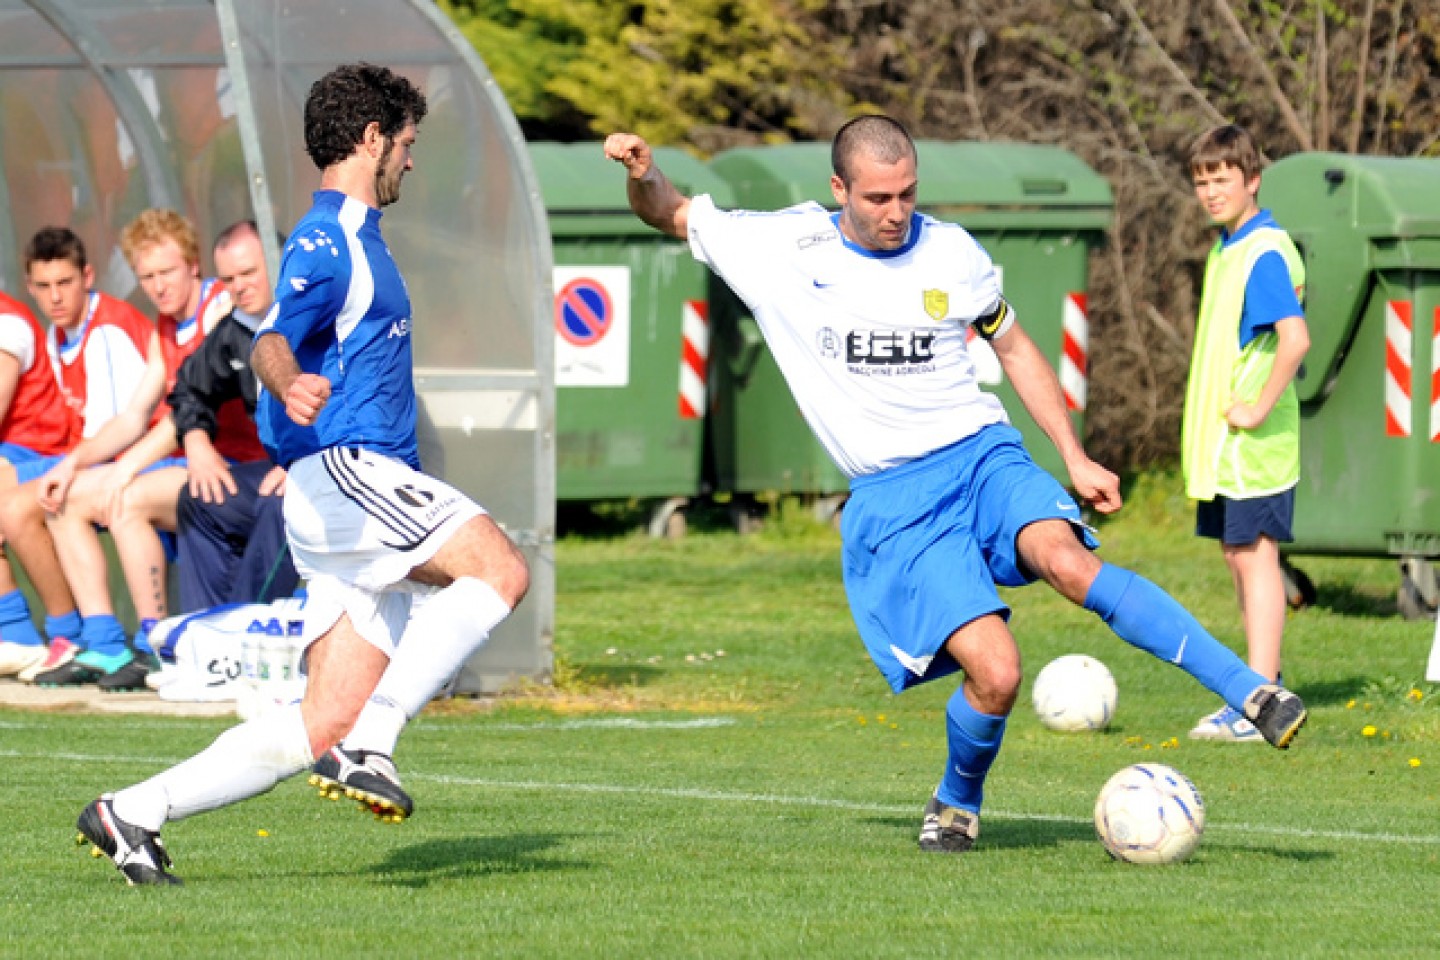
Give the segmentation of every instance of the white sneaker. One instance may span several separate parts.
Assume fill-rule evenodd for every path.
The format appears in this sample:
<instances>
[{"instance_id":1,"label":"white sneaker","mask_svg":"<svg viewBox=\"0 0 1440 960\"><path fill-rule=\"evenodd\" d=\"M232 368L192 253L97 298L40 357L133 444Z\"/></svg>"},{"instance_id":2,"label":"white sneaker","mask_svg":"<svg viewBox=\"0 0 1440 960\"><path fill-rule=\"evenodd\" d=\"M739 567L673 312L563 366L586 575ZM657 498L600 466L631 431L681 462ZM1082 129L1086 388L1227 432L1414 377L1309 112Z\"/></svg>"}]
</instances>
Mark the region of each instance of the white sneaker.
<instances>
[{"instance_id":1,"label":"white sneaker","mask_svg":"<svg viewBox=\"0 0 1440 960\"><path fill-rule=\"evenodd\" d=\"M56 637L51 639L43 657L19 672L16 679L28 683L34 683L38 675L60 668L75 659L85 649L63 637Z\"/></svg>"},{"instance_id":2,"label":"white sneaker","mask_svg":"<svg viewBox=\"0 0 1440 960\"><path fill-rule=\"evenodd\" d=\"M162 662L161 668L150 672L145 679L145 684L149 689L157 691L162 687L173 683L181 679L186 673L175 664Z\"/></svg>"},{"instance_id":3,"label":"white sneaker","mask_svg":"<svg viewBox=\"0 0 1440 960\"><path fill-rule=\"evenodd\" d=\"M32 645L22 644L9 641L0 641L0 677L17 675L28 668L44 660L48 651L44 644Z\"/></svg>"},{"instance_id":4,"label":"white sneaker","mask_svg":"<svg viewBox=\"0 0 1440 960\"><path fill-rule=\"evenodd\" d=\"M1264 742L1264 738L1252 722L1231 707L1227 706L1202 718L1188 734L1189 739L1239 742Z\"/></svg>"}]
</instances>

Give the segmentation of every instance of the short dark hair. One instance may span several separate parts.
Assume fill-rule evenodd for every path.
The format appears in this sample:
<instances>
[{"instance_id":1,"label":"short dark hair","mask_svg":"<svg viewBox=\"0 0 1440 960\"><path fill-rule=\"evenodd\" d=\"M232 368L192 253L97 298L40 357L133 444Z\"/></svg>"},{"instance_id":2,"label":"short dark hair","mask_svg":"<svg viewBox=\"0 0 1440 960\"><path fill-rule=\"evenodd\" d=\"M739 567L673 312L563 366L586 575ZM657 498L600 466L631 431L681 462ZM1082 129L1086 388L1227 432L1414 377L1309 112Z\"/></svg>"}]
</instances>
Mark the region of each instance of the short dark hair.
<instances>
[{"instance_id":1,"label":"short dark hair","mask_svg":"<svg viewBox=\"0 0 1440 960\"><path fill-rule=\"evenodd\" d=\"M318 168L323 170L348 158L362 141L365 130L370 123L378 123L381 134L388 138L396 137L407 123L420 124L428 110L425 97L411 82L386 68L364 62L339 66L315 82L310 89L304 109L306 151Z\"/></svg>"},{"instance_id":2,"label":"short dark hair","mask_svg":"<svg viewBox=\"0 0 1440 960\"><path fill-rule=\"evenodd\" d=\"M82 271L87 267L88 259L84 244L80 237L67 227L57 226L49 226L39 230L26 245L23 256L25 270L27 274L31 266L36 262L68 261Z\"/></svg>"},{"instance_id":3,"label":"short dark hair","mask_svg":"<svg viewBox=\"0 0 1440 960\"><path fill-rule=\"evenodd\" d=\"M232 224L221 231L215 240L212 249L217 251L227 246L233 242L253 236L258 240L260 237L257 224L253 219L245 219Z\"/></svg>"},{"instance_id":4,"label":"short dark hair","mask_svg":"<svg viewBox=\"0 0 1440 960\"><path fill-rule=\"evenodd\" d=\"M1192 173L1209 171L1226 166L1232 166L1240 170L1247 181L1261 173L1261 167L1258 149L1249 133L1238 125L1229 124L1210 129L1199 137L1190 150L1189 165Z\"/></svg>"},{"instance_id":5,"label":"short dark hair","mask_svg":"<svg viewBox=\"0 0 1440 960\"><path fill-rule=\"evenodd\" d=\"M908 132L900 122L884 115L872 114L853 118L841 127L833 139L831 152L832 170L848 187L853 175L853 158L862 150L874 159L884 164L895 164L907 156L918 160L914 143Z\"/></svg>"}]
</instances>

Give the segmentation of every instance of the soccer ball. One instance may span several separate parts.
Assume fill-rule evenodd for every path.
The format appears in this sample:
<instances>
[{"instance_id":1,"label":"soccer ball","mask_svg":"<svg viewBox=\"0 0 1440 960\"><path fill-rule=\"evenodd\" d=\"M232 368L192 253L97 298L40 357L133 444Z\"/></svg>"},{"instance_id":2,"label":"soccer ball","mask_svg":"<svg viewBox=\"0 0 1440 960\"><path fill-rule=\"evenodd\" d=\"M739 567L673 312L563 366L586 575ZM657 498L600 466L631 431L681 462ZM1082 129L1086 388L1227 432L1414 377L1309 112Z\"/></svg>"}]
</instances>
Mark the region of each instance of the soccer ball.
<instances>
[{"instance_id":1,"label":"soccer ball","mask_svg":"<svg viewBox=\"0 0 1440 960\"><path fill-rule=\"evenodd\" d=\"M1101 729L1107 726L1114 714L1118 694L1114 678L1104 664L1092 657L1080 653L1058 657L1045 666L1036 677L1032 690L1033 706L1042 723L1051 730L1068 732Z\"/></svg>"},{"instance_id":2,"label":"soccer ball","mask_svg":"<svg viewBox=\"0 0 1440 960\"><path fill-rule=\"evenodd\" d=\"M1140 763L1120 770L1106 782L1097 799L1093 818L1099 838L1112 857L1131 863L1145 864L1178 862L1189 856L1200 842L1205 822L1205 807L1199 792L1188 778L1171 767L1156 763Z\"/></svg>"}]
</instances>

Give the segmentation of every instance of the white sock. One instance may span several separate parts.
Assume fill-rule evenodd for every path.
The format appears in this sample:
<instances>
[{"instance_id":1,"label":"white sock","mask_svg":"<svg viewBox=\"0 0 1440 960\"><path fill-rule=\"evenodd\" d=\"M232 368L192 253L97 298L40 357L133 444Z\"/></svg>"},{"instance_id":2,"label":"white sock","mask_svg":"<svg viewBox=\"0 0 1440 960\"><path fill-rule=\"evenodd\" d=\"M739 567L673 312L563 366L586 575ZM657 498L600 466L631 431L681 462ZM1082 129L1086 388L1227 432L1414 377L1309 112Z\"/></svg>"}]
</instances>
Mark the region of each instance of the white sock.
<instances>
[{"instance_id":1,"label":"white sock","mask_svg":"<svg viewBox=\"0 0 1440 960\"><path fill-rule=\"evenodd\" d=\"M313 763L308 736L298 703L269 711L223 733L204 751L144 782L116 793L113 804L119 818L149 830L158 830L165 822L220 808L269 791L279 782L307 768Z\"/></svg>"},{"instance_id":2,"label":"white sock","mask_svg":"<svg viewBox=\"0 0 1440 960\"><path fill-rule=\"evenodd\" d=\"M343 744L348 751L361 749L393 756L396 742L403 728L486 641L491 630L509 616L511 609L490 585L476 578L462 577L427 599L406 629L383 676Z\"/></svg>"}]
</instances>

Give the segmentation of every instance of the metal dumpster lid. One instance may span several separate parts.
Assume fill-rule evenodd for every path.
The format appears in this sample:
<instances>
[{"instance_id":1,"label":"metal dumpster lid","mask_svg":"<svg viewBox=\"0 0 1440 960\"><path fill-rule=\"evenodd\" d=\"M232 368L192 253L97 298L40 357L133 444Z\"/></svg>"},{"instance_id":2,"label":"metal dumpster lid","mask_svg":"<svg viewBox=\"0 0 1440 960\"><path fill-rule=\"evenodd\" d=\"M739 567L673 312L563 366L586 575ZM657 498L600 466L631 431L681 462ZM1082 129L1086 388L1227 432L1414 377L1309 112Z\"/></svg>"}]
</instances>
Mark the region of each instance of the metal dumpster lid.
<instances>
[{"instance_id":1,"label":"metal dumpster lid","mask_svg":"<svg viewBox=\"0 0 1440 960\"><path fill-rule=\"evenodd\" d=\"M527 145L530 158L540 184L543 199L551 219L621 214L634 224L619 232L652 233L651 229L632 215L627 199L624 170L616 163L605 158L600 142L561 143L553 142L532 142ZM703 193L710 193L720 207L734 206L734 195L728 184L701 162L679 148L655 146L654 153L659 167L681 192L688 196Z\"/></svg>"},{"instance_id":2,"label":"metal dumpster lid","mask_svg":"<svg viewBox=\"0 0 1440 960\"><path fill-rule=\"evenodd\" d=\"M1274 209L1281 225L1294 231L1319 226L1328 229L1350 228L1372 238L1404 239L1440 236L1440 159L1362 156L1316 152L1295 154L1278 161L1262 173L1260 204Z\"/></svg>"},{"instance_id":3,"label":"metal dumpster lid","mask_svg":"<svg viewBox=\"0 0 1440 960\"><path fill-rule=\"evenodd\" d=\"M919 160L919 208L947 216L966 211L985 212L987 220L1002 225L1006 211L1014 212L1019 223L1034 224L1036 214L1043 211L1069 211L1066 222L1075 223L1074 213L1091 212L1088 224L1102 229L1108 222L1114 199L1108 182L1074 154L1058 146L999 142L964 142L917 140ZM729 150L716 156L710 166L732 183L741 206L776 208L811 199L832 208L836 205L830 191L830 147L828 143L803 143Z\"/></svg>"}]
</instances>

